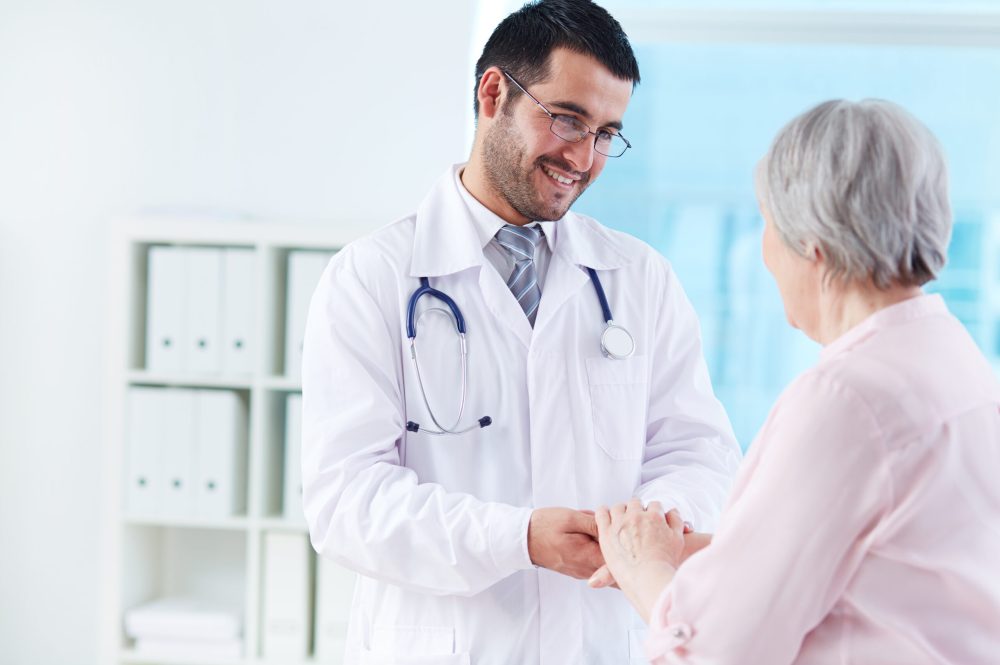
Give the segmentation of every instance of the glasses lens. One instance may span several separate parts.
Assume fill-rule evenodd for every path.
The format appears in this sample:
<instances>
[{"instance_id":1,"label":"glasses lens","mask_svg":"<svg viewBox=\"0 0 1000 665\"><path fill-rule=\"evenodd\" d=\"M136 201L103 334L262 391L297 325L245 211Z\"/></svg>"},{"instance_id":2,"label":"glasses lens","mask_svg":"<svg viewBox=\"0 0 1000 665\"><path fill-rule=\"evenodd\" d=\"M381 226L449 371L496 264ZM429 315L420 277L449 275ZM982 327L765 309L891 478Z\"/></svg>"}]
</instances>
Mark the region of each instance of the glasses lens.
<instances>
[{"instance_id":1,"label":"glasses lens","mask_svg":"<svg viewBox=\"0 0 1000 665\"><path fill-rule=\"evenodd\" d=\"M589 129L579 121L570 116L560 115L555 115L550 129L555 135L564 140L570 142L579 142L589 133Z\"/></svg>"},{"instance_id":2,"label":"glasses lens","mask_svg":"<svg viewBox=\"0 0 1000 665\"><path fill-rule=\"evenodd\" d=\"M625 152L628 146L624 138L619 135L603 132L599 132L596 138L595 145L595 150L599 153L609 157L619 157Z\"/></svg>"}]
</instances>

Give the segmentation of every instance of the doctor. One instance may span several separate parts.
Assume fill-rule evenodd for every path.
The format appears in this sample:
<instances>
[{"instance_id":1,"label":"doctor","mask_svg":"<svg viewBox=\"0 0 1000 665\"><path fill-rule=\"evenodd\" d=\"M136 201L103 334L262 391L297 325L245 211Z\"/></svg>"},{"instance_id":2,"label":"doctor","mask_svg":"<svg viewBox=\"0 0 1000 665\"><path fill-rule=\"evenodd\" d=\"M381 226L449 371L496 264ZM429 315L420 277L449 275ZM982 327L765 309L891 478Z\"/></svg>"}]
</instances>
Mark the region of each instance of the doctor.
<instances>
[{"instance_id":1,"label":"doctor","mask_svg":"<svg viewBox=\"0 0 1000 665\"><path fill-rule=\"evenodd\" d=\"M348 635L346 664L551 665L642 662L643 622L617 591L593 592L582 582L602 564L593 515L584 509L637 497L675 509L700 532L712 530L740 456L726 416L711 390L694 313L667 261L646 245L568 209L613 158L628 156L622 119L640 73L631 48L618 23L600 7L583 0L543 0L525 6L496 27L476 67L477 130L470 161L444 173L415 213L351 244L333 258L314 295L308 319L303 368L304 420L303 467L305 512L316 551L360 573Z\"/></svg>"}]
</instances>

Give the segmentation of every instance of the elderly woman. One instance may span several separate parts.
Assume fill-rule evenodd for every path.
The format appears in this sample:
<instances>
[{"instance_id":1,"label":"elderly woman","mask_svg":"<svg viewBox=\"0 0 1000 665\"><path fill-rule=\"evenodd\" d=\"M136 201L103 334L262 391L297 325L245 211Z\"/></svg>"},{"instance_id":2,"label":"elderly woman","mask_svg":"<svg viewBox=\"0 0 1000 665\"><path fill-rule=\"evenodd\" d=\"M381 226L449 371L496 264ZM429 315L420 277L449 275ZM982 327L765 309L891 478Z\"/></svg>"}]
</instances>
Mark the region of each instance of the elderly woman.
<instances>
[{"instance_id":1,"label":"elderly woman","mask_svg":"<svg viewBox=\"0 0 1000 665\"><path fill-rule=\"evenodd\" d=\"M679 516L651 503L645 510L637 501L597 512L600 542L611 576L651 626L646 653L656 663L767 665L839 663L996 665L1000 659L1000 389L991 367L939 296L922 294L921 286L935 278L944 265L951 224L944 158L930 131L896 105L870 99L862 102L829 101L797 117L780 132L756 171L756 185L764 219L763 259L778 285L789 323L824 346L818 363L786 388L752 445L714 537L685 533ZM603 586L613 581L597 572L590 585Z\"/></svg>"}]
</instances>

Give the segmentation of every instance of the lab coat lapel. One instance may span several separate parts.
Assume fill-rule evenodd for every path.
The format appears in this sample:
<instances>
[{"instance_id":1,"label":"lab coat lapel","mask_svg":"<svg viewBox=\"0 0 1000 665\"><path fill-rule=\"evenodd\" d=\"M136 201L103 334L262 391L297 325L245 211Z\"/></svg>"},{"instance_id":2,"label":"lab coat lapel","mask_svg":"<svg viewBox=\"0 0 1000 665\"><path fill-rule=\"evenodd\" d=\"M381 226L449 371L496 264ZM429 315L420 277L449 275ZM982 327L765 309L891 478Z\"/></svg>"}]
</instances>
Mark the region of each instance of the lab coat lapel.
<instances>
[{"instance_id":1,"label":"lab coat lapel","mask_svg":"<svg viewBox=\"0 0 1000 665\"><path fill-rule=\"evenodd\" d=\"M568 299L579 291L589 280L584 268L569 262L564 256L557 252L552 255L547 273L534 329L536 332L544 329L553 324L558 310Z\"/></svg>"},{"instance_id":2,"label":"lab coat lapel","mask_svg":"<svg viewBox=\"0 0 1000 665\"><path fill-rule=\"evenodd\" d=\"M554 324L560 307L580 291L582 287L591 282L585 268L591 267L597 270L612 270L626 265L630 260L618 236L589 217L569 213L561 220L555 223L555 246L547 274L535 326L535 332ZM597 303L596 292L593 296Z\"/></svg>"}]
</instances>

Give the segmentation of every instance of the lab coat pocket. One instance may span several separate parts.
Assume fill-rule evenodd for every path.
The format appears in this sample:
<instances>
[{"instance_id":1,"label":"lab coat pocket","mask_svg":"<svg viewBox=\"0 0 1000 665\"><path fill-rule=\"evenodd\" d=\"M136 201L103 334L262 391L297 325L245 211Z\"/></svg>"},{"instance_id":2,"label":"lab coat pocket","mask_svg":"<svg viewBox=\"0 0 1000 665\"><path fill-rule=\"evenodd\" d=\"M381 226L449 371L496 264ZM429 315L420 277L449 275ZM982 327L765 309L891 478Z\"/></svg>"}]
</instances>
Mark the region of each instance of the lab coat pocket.
<instances>
[{"instance_id":1,"label":"lab coat pocket","mask_svg":"<svg viewBox=\"0 0 1000 665\"><path fill-rule=\"evenodd\" d=\"M609 359L603 356L587 358L586 365L591 401L595 440L606 454L615 460L632 460L641 458L645 441L647 401L647 369L645 356L638 355L622 360Z\"/></svg>"},{"instance_id":2,"label":"lab coat pocket","mask_svg":"<svg viewBox=\"0 0 1000 665\"><path fill-rule=\"evenodd\" d=\"M454 629L449 627L425 626L374 626L371 632L370 649L361 651L360 665L470 665L469 653L455 654L455 644Z\"/></svg>"}]
</instances>

